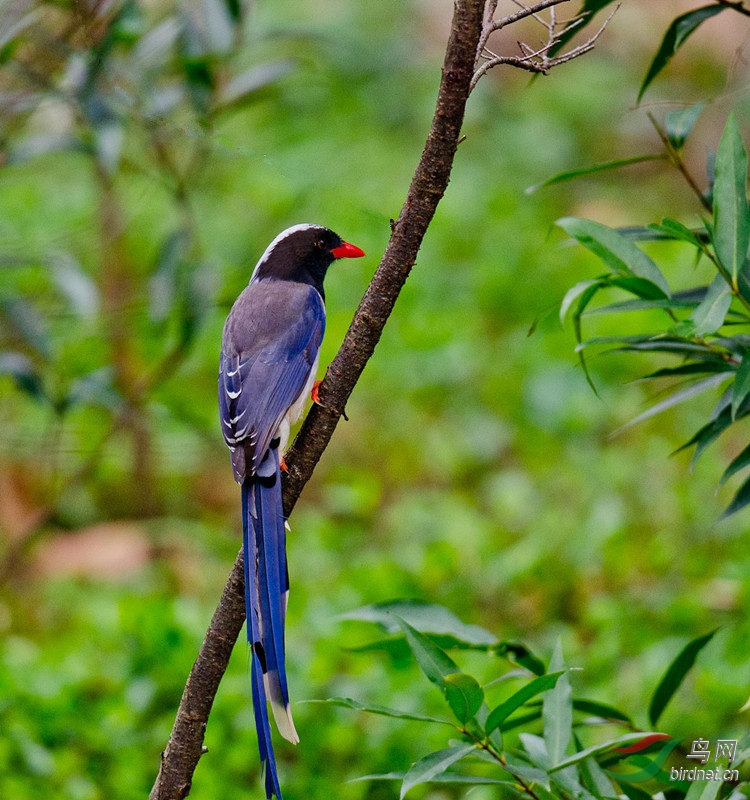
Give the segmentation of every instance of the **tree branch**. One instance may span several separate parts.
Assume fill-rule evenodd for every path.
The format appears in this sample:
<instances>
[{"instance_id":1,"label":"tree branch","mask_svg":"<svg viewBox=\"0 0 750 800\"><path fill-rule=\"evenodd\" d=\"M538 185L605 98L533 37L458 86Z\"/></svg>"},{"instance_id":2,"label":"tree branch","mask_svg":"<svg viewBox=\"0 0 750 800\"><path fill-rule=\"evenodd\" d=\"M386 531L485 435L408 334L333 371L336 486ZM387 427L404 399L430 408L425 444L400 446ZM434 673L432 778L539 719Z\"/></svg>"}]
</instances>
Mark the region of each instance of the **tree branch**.
<instances>
[{"instance_id":1,"label":"tree branch","mask_svg":"<svg viewBox=\"0 0 750 800\"><path fill-rule=\"evenodd\" d=\"M372 353L416 258L424 236L448 184L470 88L484 13L485 0L455 0L451 34L448 42L436 107L428 138L399 217L393 224L390 240L376 272L362 300L342 345L319 389L322 405L313 406L286 457L288 468L283 487L285 513L290 513L331 437L348 398ZM189 794L193 773L202 754L205 729L215 694L244 621L244 585L241 553L235 563L185 687L171 736L162 756L160 769L149 800L179 800Z\"/></svg>"}]
</instances>

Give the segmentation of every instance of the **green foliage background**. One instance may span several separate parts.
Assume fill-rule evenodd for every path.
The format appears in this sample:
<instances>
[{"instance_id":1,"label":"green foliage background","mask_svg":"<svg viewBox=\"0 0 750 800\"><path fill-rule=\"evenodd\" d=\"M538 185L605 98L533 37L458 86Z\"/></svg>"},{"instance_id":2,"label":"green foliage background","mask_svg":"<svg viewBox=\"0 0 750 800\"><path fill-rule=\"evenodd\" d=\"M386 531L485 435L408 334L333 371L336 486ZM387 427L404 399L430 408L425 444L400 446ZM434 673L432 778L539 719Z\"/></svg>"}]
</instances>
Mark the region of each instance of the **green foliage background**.
<instances>
[{"instance_id":1,"label":"green foliage background","mask_svg":"<svg viewBox=\"0 0 750 800\"><path fill-rule=\"evenodd\" d=\"M128 8L112 57L117 79L96 84L73 119L54 95L27 93L28 108L10 107L32 45L3 42L1 75L4 109L0 179L0 342L4 354L0 382L0 797L137 798L151 787L187 673L239 544L239 498L216 420L215 385L222 320L268 241L285 226L307 220L328 225L369 253L367 259L338 265L327 280L328 326L322 363L334 354L397 216L431 117L451 4L447 2L283 2L254 5L236 42L210 24L182 40L179 59L157 61L142 39L175 11L167 2ZM293 700L344 696L424 712L440 701L404 652L355 651L373 637L370 626L338 618L358 606L405 596L438 602L505 639L522 639L546 660L560 636L575 690L623 709L647 727L646 699L684 643L723 624L660 722L669 733L690 738L738 738L747 731L749 557L745 545L746 513L716 524L732 488L713 496L717 475L745 443L735 431L690 474L688 456L667 457L697 428L713 397L610 438L612 432L644 408L643 387L627 384L646 370L626 356L589 362L602 399L591 392L555 311L567 287L602 271L593 256L565 245L551 223L568 214L616 225L653 223L666 214L695 225L702 209L663 166L654 163L526 194L525 188L563 170L658 148L658 139L634 98L671 13L645 1L626 0L594 53L530 83L526 74L495 71L473 94L452 180L403 295L329 448L293 515L289 551L292 586L287 638ZM392 798L396 785L348 779L402 769L442 743L421 727L318 703L294 706L301 745L277 747L286 798ZM659 98L714 102L697 127L690 165L702 177L731 107L747 127L746 69L730 55L742 21L730 27L707 24L645 95L659 115ZM239 645L217 698L191 798L260 797L245 650ZM649 244L675 286L695 283L679 246ZM75 67L103 58L95 43L71 37L79 62L39 64L75 83ZM494 676L491 656L469 653L472 675ZM234 97L226 86L237 73L256 77L252 90ZM459 797L461 787L417 788L413 797ZM169 107L169 91L187 75L191 94ZM185 8L215 20L210 2ZM77 19L64 4L44 13ZM614 323L602 317L591 324L602 335ZM474 798L501 796L482 786Z\"/></svg>"}]
</instances>

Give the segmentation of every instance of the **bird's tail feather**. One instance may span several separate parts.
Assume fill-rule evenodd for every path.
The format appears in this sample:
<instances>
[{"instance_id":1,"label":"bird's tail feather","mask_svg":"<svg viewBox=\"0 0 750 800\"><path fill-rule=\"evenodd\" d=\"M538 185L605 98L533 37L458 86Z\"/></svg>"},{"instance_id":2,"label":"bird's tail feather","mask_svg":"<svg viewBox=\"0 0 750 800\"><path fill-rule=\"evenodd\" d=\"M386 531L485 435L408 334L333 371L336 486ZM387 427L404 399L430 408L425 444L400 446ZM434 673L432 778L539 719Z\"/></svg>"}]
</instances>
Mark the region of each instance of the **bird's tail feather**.
<instances>
[{"instance_id":1,"label":"bird's tail feather","mask_svg":"<svg viewBox=\"0 0 750 800\"><path fill-rule=\"evenodd\" d=\"M246 478L242 486L244 559L245 563L246 605L248 640L252 648L252 667L251 674L254 709L261 761L266 767L266 792L268 799L274 793L281 798L271 735L267 704L269 698L279 732L293 744L299 741L290 712L284 653L284 626L289 585L286 558L286 532L282 501L278 451L273 447L267 455L273 462L270 476Z\"/></svg>"}]
</instances>

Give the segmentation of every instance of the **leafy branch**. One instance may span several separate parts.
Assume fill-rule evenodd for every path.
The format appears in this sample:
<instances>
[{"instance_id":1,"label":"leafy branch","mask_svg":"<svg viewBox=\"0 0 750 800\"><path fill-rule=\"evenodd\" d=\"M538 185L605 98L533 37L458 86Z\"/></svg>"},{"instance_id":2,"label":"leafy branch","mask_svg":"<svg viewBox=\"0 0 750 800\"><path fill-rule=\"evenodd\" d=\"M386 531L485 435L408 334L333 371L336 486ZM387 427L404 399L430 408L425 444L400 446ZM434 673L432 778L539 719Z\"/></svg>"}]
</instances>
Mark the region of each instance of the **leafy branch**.
<instances>
[{"instance_id":1,"label":"leafy branch","mask_svg":"<svg viewBox=\"0 0 750 800\"><path fill-rule=\"evenodd\" d=\"M424 725L448 725L461 736L461 741L449 741L447 748L426 754L405 771L363 776L358 781L401 781L400 799L414 787L426 783L497 786L532 800L618 797L652 798L652 794L633 788L628 763L647 768L651 778L668 787L675 798L697 796L688 783L675 783L663 768L665 758L683 741L660 732L639 730L627 713L607 703L575 697L570 679L573 670L565 665L559 641L547 667L518 642L502 642L486 630L465 624L441 606L415 601L398 600L346 613L345 619L377 624L390 637L371 644L371 649L394 649L404 641L420 670L441 693L454 720L379 706L365 705L349 698L330 698L323 702ZM704 648L713 640L714 630L687 643L666 668L648 703L648 725L656 727ZM510 669L483 685L476 677L462 670L447 650L478 650L510 662ZM727 796L738 787L731 780L711 782L712 798ZM750 736L740 742L733 768L750 756ZM610 739L600 733L604 727L622 731ZM524 682L520 689L507 689L518 681ZM487 763L501 770L487 773ZM643 757L656 748L653 759ZM513 656L522 652L521 661Z\"/></svg>"}]
</instances>

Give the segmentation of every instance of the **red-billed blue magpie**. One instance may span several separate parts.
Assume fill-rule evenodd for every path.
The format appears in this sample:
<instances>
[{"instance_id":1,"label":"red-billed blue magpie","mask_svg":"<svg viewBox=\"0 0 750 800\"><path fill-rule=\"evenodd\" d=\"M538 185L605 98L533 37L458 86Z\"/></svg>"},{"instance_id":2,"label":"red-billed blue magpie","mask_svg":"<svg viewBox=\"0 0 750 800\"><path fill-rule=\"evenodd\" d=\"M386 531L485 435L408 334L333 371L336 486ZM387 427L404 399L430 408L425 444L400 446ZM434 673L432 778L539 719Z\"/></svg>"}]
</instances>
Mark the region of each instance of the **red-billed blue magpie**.
<instances>
[{"instance_id":1,"label":"red-billed blue magpie","mask_svg":"<svg viewBox=\"0 0 750 800\"><path fill-rule=\"evenodd\" d=\"M286 533L282 502L280 456L288 441L290 426L299 418L313 386L325 324L323 281L333 260L365 256L364 252L325 227L302 223L287 229L274 239L258 261L248 285L234 303L223 329L218 392L222 431L230 452L235 481L241 485L247 634L252 650L251 677L254 713L267 799L281 796L266 702L269 698L279 732L293 744L299 741L290 712L284 652L284 627L289 585L286 557Z\"/></svg>"}]
</instances>

